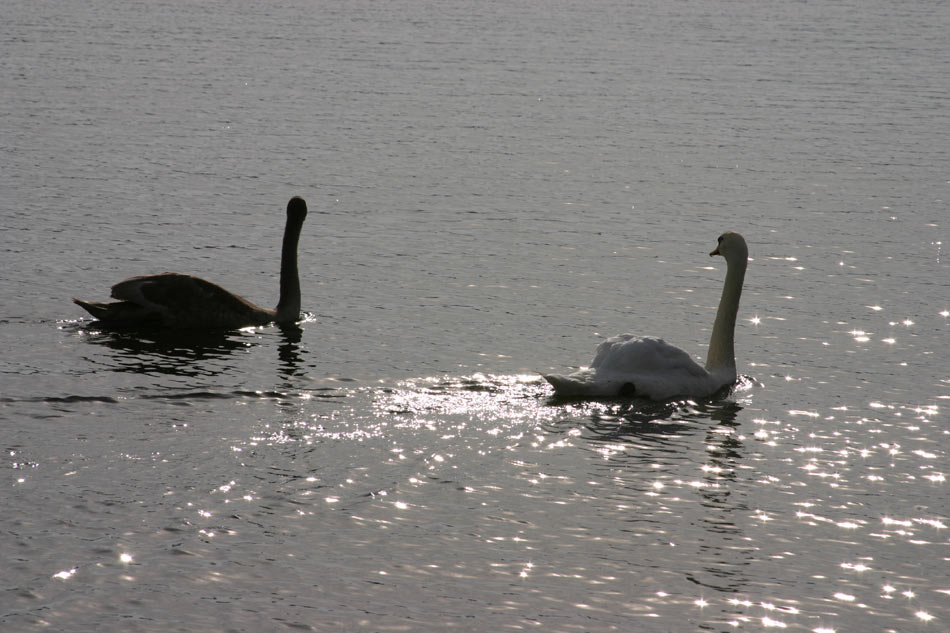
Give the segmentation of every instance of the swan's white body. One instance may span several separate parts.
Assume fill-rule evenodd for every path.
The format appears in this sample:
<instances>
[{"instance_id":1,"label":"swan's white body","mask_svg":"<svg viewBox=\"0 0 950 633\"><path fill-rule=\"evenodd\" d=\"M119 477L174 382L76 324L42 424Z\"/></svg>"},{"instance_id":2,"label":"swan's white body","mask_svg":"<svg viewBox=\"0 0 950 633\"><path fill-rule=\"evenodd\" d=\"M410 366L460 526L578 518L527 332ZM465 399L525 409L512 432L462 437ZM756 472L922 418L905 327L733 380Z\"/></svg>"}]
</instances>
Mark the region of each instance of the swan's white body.
<instances>
[{"instance_id":1,"label":"swan's white body","mask_svg":"<svg viewBox=\"0 0 950 633\"><path fill-rule=\"evenodd\" d=\"M297 260L297 247L302 226L307 214L306 203L301 197L294 197L288 202L286 224L281 254L280 295L278 305L273 309L262 308L215 284L197 277L176 273L164 273L130 278L113 286L110 295L119 301L108 303L72 299L105 325L116 327L192 329L232 329L275 322L283 324L295 322L299 319L301 300Z\"/></svg>"},{"instance_id":2,"label":"swan's white body","mask_svg":"<svg viewBox=\"0 0 950 633\"><path fill-rule=\"evenodd\" d=\"M719 247L709 255L722 255L727 261L727 274L709 345L706 367L701 366L686 352L658 338L625 334L607 339L600 344L589 367L568 375L544 375L545 379L553 386L558 396L592 398L626 396L646 397L655 400L666 400L677 396L706 397L737 381L737 374L734 350L734 333L739 303L748 257L747 245L739 233L726 232L719 239Z\"/></svg>"},{"instance_id":3,"label":"swan's white body","mask_svg":"<svg viewBox=\"0 0 950 633\"><path fill-rule=\"evenodd\" d=\"M609 397L628 396L647 397L654 400L665 400L678 396L706 397L736 380L735 368L723 367L708 371L696 362L687 352L658 338L624 334L604 340L599 346L589 367L566 376L546 374L545 379L553 386L557 395L568 397Z\"/></svg>"}]
</instances>

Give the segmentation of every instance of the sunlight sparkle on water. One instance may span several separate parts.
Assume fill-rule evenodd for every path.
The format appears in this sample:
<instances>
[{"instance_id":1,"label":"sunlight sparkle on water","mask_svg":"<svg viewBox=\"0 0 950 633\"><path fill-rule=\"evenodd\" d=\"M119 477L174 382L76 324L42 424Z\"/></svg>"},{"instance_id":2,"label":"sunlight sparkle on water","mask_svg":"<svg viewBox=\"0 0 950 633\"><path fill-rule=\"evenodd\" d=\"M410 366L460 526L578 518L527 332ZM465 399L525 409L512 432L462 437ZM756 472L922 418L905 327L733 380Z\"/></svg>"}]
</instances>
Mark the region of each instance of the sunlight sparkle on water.
<instances>
[{"instance_id":1,"label":"sunlight sparkle on water","mask_svg":"<svg viewBox=\"0 0 950 633\"><path fill-rule=\"evenodd\" d=\"M492 435L503 435L510 432L523 432L525 422L534 425L539 419L556 417L559 413L556 408L546 406L536 397L541 389L538 375L492 375L477 373L473 375L447 379L443 376L420 378L403 382L375 404L379 416L388 421L395 414L404 415L404 424L441 431L454 430L452 422L464 425L489 421ZM375 434L383 433L385 427L381 425ZM439 424L433 423L433 416L438 416ZM451 420L454 416L461 420Z\"/></svg>"},{"instance_id":2,"label":"sunlight sparkle on water","mask_svg":"<svg viewBox=\"0 0 950 633\"><path fill-rule=\"evenodd\" d=\"M923 415L921 416L937 415L939 412L939 407L936 405L928 405L924 406L919 406L913 409L914 412Z\"/></svg>"},{"instance_id":3,"label":"sunlight sparkle on water","mask_svg":"<svg viewBox=\"0 0 950 633\"><path fill-rule=\"evenodd\" d=\"M756 510L754 515L756 519L766 522L774 520L765 512L761 510Z\"/></svg>"},{"instance_id":4,"label":"sunlight sparkle on water","mask_svg":"<svg viewBox=\"0 0 950 633\"><path fill-rule=\"evenodd\" d=\"M765 615L762 619L762 626L769 628L787 628L787 624L779 620L776 620Z\"/></svg>"},{"instance_id":5,"label":"sunlight sparkle on water","mask_svg":"<svg viewBox=\"0 0 950 633\"><path fill-rule=\"evenodd\" d=\"M851 563L843 562L840 567L847 569L860 572L872 570L870 567L861 563Z\"/></svg>"},{"instance_id":6,"label":"sunlight sparkle on water","mask_svg":"<svg viewBox=\"0 0 950 633\"><path fill-rule=\"evenodd\" d=\"M121 563L128 564L133 562L133 557L131 554L127 553L121 553L119 557Z\"/></svg>"}]
</instances>

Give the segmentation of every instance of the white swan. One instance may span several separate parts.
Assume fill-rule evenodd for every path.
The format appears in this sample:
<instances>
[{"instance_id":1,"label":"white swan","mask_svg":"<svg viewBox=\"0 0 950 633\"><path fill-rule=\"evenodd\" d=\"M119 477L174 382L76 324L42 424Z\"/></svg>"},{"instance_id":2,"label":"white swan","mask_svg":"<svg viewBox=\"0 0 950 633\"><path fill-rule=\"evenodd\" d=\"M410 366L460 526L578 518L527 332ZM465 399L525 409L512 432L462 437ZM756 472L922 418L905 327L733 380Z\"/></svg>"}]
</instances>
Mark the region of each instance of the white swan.
<instances>
[{"instance_id":1,"label":"white swan","mask_svg":"<svg viewBox=\"0 0 950 633\"><path fill-rule=\"evenodd\" d=\"M276 309L261 308L213 283L193 276L176 273L165 273L134 277L112 286L111 296L120 301L109 303L72 300L105 324L116 327L160 327L184 329L231 329L274 322L281 323L293 323L299 320L301 300L297 261L297 248L302 226L307 214L307 205L301 197L293 197L287 204L287 217L282 247L280 275L280 296Z\"/></svg>"},{"instance_id":2,"label":"white swan","mask_svg":"<svg viewBox=\"0 0 950 633\"><path fill-rule=\"evenodd\" d=\"M718 237L718 246L709 256L720 255L726 259L727 270L722 293L711 336L705 368L696 363L688 353L657 338L625 334L607 339L599 345L590 367L568 375L544 375L545 379L554 387L556 395L570 397L606 397L629 396L645 397L655 400L664 400L677 396L706 397L737 381L734 347L734 333L739 304L748 258L748 250L745 240L740 234L729 231Z\"/></svg>"}]
</instances>

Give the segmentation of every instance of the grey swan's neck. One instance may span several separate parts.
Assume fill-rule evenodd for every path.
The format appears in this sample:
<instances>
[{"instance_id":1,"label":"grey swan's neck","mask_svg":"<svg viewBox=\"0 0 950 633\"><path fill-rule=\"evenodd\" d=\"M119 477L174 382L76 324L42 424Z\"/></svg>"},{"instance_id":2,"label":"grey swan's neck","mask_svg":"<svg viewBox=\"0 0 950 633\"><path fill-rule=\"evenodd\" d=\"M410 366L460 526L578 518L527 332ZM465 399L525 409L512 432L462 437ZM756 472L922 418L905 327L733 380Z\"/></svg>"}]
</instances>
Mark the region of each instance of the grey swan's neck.
<instances>
[{"instance_id":1,"label":"grey swan's neck","mask_svg":"<svg viewBox=\"0 0 950 633\"><path fill-rule=\"evenodd\" d=\"M722 293L709 343L706 365L706 370L710 372L730 372L734 379L736 372L734 341L738 310L748 261L748 252L744 247L741 252L727 255L727 271Z\"/></svg>"},{"instance_id":2,"label":"grey swan's neck","mask_svg":"<svg viewBox=\"0 0 950 633\"><path fill-rule=\"evenodd\" d=\"M278 323L293 323L299 319L301 307L301 292L299 278L297 258L298 243L307 210L306 204L302 198L294 197L288 202L287 211L287 221L282 246L280 277L280 291L279 300L274 312L274 320Z\"/></svg>"}]
</instances>

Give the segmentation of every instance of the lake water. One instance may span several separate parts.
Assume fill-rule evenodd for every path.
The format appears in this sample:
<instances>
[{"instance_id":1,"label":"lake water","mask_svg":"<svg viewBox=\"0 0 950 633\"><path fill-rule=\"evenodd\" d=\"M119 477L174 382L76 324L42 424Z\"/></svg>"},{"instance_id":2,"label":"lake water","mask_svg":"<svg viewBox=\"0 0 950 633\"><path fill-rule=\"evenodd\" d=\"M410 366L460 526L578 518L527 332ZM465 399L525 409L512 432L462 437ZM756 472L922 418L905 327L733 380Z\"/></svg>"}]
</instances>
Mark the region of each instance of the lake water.
<instances>
[{"instance_id":1,"label":"lake water","mask_svg":"<svg viewBox=\"0 0 950 633\"><path fill-rule=\"evenodd\" d=\"M746 0L597 2L245 2L5 1L0 12L0 187L2 191L0 417L3 445L1 631L831 631L942 631L950 627L950 465L950 234L950 14L940 0L812 2ZM725 264L706 255L726 228L743 232L752 251L736 336L741 383L725 397L709 401L558 402L537 373L583 367L602 338L625 332L659 335L703 357L721 287ZM100 330L69 298L105 299L112 284L131 275L175 270L203 276L266 306L275 303L285 201L294 194L310 203L299 252L306 318L295 328L268 327L222 334L136 336Z\"/></svg>"}]
</instances>

